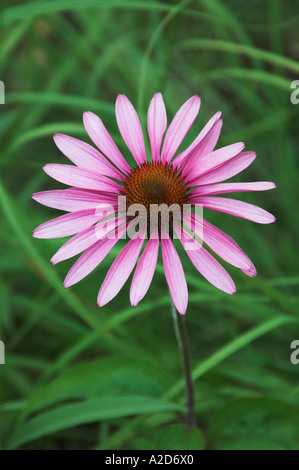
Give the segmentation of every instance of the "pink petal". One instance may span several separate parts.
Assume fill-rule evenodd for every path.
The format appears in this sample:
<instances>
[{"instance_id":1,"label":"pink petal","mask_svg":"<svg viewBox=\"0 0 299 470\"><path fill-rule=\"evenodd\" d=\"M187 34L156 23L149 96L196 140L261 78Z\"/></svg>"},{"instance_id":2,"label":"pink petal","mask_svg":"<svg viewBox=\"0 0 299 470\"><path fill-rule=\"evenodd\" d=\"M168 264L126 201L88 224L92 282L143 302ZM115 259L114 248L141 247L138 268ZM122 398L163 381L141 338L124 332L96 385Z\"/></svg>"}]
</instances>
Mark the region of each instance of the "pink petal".
<instances>
[{"instance_id":1,"label":"pink petal","mask_svg":"<svg viewBox=\"0 0 299 470\"><path fill-rule=\"evenodd\" d=\"M251 204L241 201L227 198L213 197L199 197L192 202L196 205L202 205L204 208L226 213L232 215L252 221L257 223L266 224L274 222L276 220L274 216L268 212L261 208Z\"/></svg>"},{"instance_id":2,"label":"pink petal","mask_svg":"<svg viewBox=\"0 0 299 470\"><path fill-rule=\"evenodd\" d=\"M200 105L200 98L195 95L186 102L183 105L178 111L172 121L167 131L163 145L161 159L163 163L169 163L185 137L193 123L199 111Z\"/></svg>"},{"instance_id":3,"label":"pink petal","mask_svg":"<svg viewBox=\"0 0 299 470\"><path fill-rule=\"evenodd\" d=\"M206 195L214 195L230 193L241 192L263 191L270 190L276 188L275 184L271 182L251 182L249 183L234 183L212 184L198 187L190 193L190 198Z\"/></svg>"},{"instance_id":4,"label":"pink petal","mask_svg":"<svg viewBox=\"0 0 299 470\"><path fill-rule=\"evenodd\" d=\"M116 166L118 168L125 173L130 173L130 168L128 164L120 152L107 130L101 120L98 116L91 112L85 112L83 116L84 125L86 130L88 134L91 139L97 146Z\"/></svg>"},{"instance_id":5,"label":"pink petal","mask_svg":"<svg viewBox=\"0 0 299 470\"><path fill-rule=\"evenodd\" d=\"M219 120L210 131L194 149L190 153L184 160L183 165L183 172L182 170L183 175L187 175L194 166L198 166L200 158L210 154L213 155L212 153L218 141L220 134L223 122L222 120Z\"/></svg>"},{"instance_id":6,"label":"pink petal","mask_svg":"<svg viewBox=\"0 0 299 470\"><path fill-rule=\"evenodd\" d=\"M139 165L146 162L146 154L143 135L141 125L137 114L135 109L132 104L129 100L125 95L118 95L116 102L116 117L119 129L123 139L131 152L137 163Z\"/></svg>"},{"instance_id":7,"label":"pink petal","mask_svg":"<svg viewBox=\"0 0 299 470\"><path fill-rule=\"evenodd\" d=\"M188 148L175 157L175 158L173 162L174 168L176 168L183 163L184 160L198 145L210 132L212 130L219 120L222 114L223 113L219 111L212 117L201 131L194 141L190 144Z\"/></svg>"},{"instance_id":8,"label":"pink petal","mask_svg":"<svg viewBox=\"0 0 299 470\"><path fill-rule=\"evenodd\" d=\"M176 308L181 315L184 315L186 312L188 301L188 292L187 285L184 273L182 264L179 256L172 242L169 238L161 238L162 253L163 261L166 279L168 284L173 301Z\"/></svg>"},{"instance_id":9,"label":"pink petal","mask_svg":"<svg viewBox=\"0 0 299 470\"><path fill-rule=\"evenodd\" d=\"M191 217L185 217L184 221L189 228L200 238L220 257L232 265L242 270L247 270L249 276L256 276L256 271L254 266L249 258L232 238L218 228L203 219L196 214L192 214Z\"/></svg>"},{"instance_id":10,"label":"pink petal","mask_svg":"<svg viewBox=\"0 0 299 470\"><path fill-rule=\"evenodd\" d=\"M89 170L70 165L54 164L46 164L43 168L46 173L53 178L61 183L66 184L70 186L74 186L78 188L83 189L102 191L111 192L117 192L123 188L115 182L101 175L96 173Z\"/></svg>"},{"instance_id":11,"label":"pink petal","mask_svg":"<svg viewBox=\"0 0 299 470\"><path fill-rule=\"evenodd\" d=\"M149 240L139 261L132 281L130 292L130 300L132 306L137 306L140 301L146 294L152 281L156 266L158 257L159 247L159 237L154 237Z\"/></svg>"},{"instance_id":12,"label":"pink petal","mask_svg":"<svg viewBox=\"0 0 299 470\"><path fill-rule=\"evenodd\" d=\"M89 210L85 210L76 212L72 212L51 220L37 227L33 232L33 236L36 238L58 238L73 235L79 232L92 225L98 221L100 217L96 213L94 209Z\"/></svg>"},{"instance_id":13,"label":"pink petal","mask_svg":"<svg viewBox=\"0 0 299 470\"><path fill-rule=\"evenodd\" d=\"M257 272L253 264L253 268L248 270L241 269L242 272L246 275L252 278L256 277L257 276Z\"/></svg>"},{"instance_id":14,"label":"pink petal","mask_svg":"<svg viewBox=\"0 0 299 470\"><path fill-rule=\"evenodd\" d=\"M156 93L152 99L149 106L147 119L149 140L150 138L151 153L153 162L158 162L160 159L160 150L163 137L167 124L167 118L166 111L162 95L161 93Z\"/></svg>"},{"instance_id":15,"label":"pink petal","mask_svg":"<svg viewBox=\"0 0 299 470\"><path fill-rule=\"evenodd\" d=\"M57 263L70 258L82 252L100 240L99 235L99 231L102 227L106 226L106 233L108 233L112 230L118 225L117 220L113 218L112 220L108 220L102 221L82 231L73 237L64 244L55 254L52 258L51 261L53 265L57 264Z\"/></svg>"},{"instance_id":16,"label":"pink petal","mask_svg":"<svg viewBox=\"0 0 299 470\"><path fill-rule=\"evenodd\" d=\"M226 180L236 175L245 169L253 162L257 155L253 152L242 152L230 160L229 160L218 167L197 178L197 179L192 182L196 185L201 185L210 183L214 183Z\"/></svg>"},{"instance_id":17,"label":"pink petal","mask_svg":"<svg viewBox=\"0 0 299 470\"><path fill-rule=\"evenodd\" d=\"M98 241L89 248L80 256L76 262L72 267L65 278L64 285L65 288L75 284L81 280L94 270L103 260L109 253L113 247L119 240L126 231L126 226L121 226L115 235L115 238L106 238Z\"/></svg>"},{"instance_id":18,"label":"pink petal","mask_svg":"<svg viewBox=\"0 0 299 470\"><path fill-rule=\"evenodd\" d=\"M212 255L205 250L197 241L193 239L194 247L197 247L197 249L188 249L190 242L192 238L190 234L183 229L182 230L182 235L180 238L182 244L185 249L188 256L193 264L200 273L213 285L219 289L227 293L232 295L236 292L236 288L234 283L231 277L221 265L214 259Z\"/></svg>"},{"instance_id":19,"label":"pink petal","mask_svg":"<svg viewBox=\"0 0 299 470\"><path fill-rule=\"evenodd\" d=\"M36 201L48 207L71 212L81 210L107 206L113 205L117 204L117 195L111 195L94 193L90 191L85 191L74 188L62 190L44 191L33 194L32 198Z\"/></svg>"},{"instance_id":20,"label":"pink petal","mask_svg":"<svg viewBox=\"0 0 299 470\"><path fill-rule=\"evenodd\" d=\"M193 163L186 173L189 181L193 181L196 180L204 174L212 170L222 164L231 159L237 155L242 151L244 147L244 143L236 143L219 149L197 160L197 162L193 161Z\"/></svg>"},{"instance_id":21,"label":"pink petal","mask_svg":"<svg viewBox=\"0 0 299 470\"><path fill-rule=\"evenodd\" d=\"M124 177L116 168L112 166L108 160L97 150L90 145L78 139L62 134L55 134L53 138L59 150L77 166L88 170L95 171L100 174L124 181Z\"/></svg>"},{"instance_id":22,"label":"pink petal","mask_svg":"<svg viewBox=\"0 0 299 470\"><path fill-rule=\"evenodd\" d=\"M98 294L98 305L102 307L115 297L124 285L131 273L136 263L144 241L144 238L132 238L115 259L109 270Z\"/></svg>"}]
</instances>

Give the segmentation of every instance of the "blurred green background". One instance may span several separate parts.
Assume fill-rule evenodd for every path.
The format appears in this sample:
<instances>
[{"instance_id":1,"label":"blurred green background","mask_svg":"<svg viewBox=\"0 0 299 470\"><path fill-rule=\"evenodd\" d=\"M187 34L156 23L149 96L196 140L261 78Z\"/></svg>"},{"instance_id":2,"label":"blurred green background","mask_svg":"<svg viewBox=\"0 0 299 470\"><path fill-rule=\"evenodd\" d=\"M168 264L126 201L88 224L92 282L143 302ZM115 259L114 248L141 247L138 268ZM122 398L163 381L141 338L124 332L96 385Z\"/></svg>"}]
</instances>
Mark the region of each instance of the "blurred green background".
<instances>
[{"instance_id":1,"label":"blurred green background","mask_svg":"<svg viewBox=\"0 0 299 470\"><path fill-rule=\"evenodd\" d=\"M299 105L290 104L291 81L299 79L299 17L297 1L224 1L212 0L172 2L121 0L8 1L1 15L0 79L6 84L6 104L0 106L1 150L1 184L0 337L6 344L6 365L0 365L0 431L2 448L57 449L299 449L299 367L290 363L291 341L299 339L298 208L298 129ZM236 239L253 261L259 276L252 280L233 267L223 264L235 280L238 291L233 297L222 293L202 279L187 258L182 256L190 293L186 322L190 338L195 383L198 429L187 437L182 424L184 417L184 391L181 379L181 367L171 318L169 297L161 262L146 297L136 309L129 306L129 281L115 300L100 310L96 304L97 292L117 249L86 279L67 291L61 284L73 260L52 267L49 260L64 241L32 239L31 232L36 226L62 213L36 204L31 198L32 192L63 187L42 172L44 163L67 162L55 147L51 136L56 132L66 133L88 141L82 122L82 113L87 109L99 114L124 154L130 159L116 126L114 104L117 94L124 92L136 106L144 126L148 103L156 90L163 93L169 120L181 104L196 92L202 99L200 114L184 144L188 144L210 117L218 110L223 110L224 126L219 146L243 140L247 149L256 151L259 158L236 181L271 180L279 189L267 193L243 194L241 199L260 205L277 216L276 224L264 226L223 214L206 211L207 218Z\"/></svg>"}]
</instances>

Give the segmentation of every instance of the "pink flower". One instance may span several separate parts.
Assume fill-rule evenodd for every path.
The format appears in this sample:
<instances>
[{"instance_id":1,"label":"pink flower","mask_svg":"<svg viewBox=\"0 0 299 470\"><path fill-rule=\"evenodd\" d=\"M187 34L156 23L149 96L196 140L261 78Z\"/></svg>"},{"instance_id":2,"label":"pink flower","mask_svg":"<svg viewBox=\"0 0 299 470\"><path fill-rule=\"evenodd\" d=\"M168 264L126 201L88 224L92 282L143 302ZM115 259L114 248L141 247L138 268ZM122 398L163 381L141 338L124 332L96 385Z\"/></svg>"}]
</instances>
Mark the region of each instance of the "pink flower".
<instances>
[{"instance_id":1,"label":"pink flower","mask_svg":"<svg viewBox=\"0 0 299 470\"><path fill-rule=\"evenodd\" d=\"M262 224L275 222L275 217L268 212L254 205L234 199L217 197L222 194L249 191L262 191L276 188L272 182L232 183L223 183L249 166L257 156L252 152L244 152L244 143L237 143L215 150L222 126L221 112L214 115L187 149L177 155L178 149L196 118L200 107L200 98L194 95L179 109L165 133L167 125L166 110L161 93L156 93L150 103L147 122L152 161L147 160L144 138L139 119L131 102L123 95L119 95L116 101L116 118L120 132L136 163L135 167L131 168L119 150L99 117L90 112L84 113L84 125L89 136L99 150L77 139L57 133L54 137L57 147L75 165L49 164L44 167L45 172L55 179L71 187L63 190L46 191L34 194L33 198L42 204L68 213L41 225L34 230L33 236L39 238L55 238L75 235L61 247L51 260L55 264L83 252L69 271L63 285L68 287L78 282L96 268L126 232L134 217L120 214L118 203L119 196L126 197L126 209L133 204L142 204L146 209L145 228L130 239L112 264L98 294L98 305L103 306L116 296L129 277L137 263L131 286L130 297L132 306L136 306L145 295L151 283L157 262L160 243L166 279L175 305L180 314L185 314L188 300L188 291L182 264L173 242L173 235L177 234L192 263L209 282L226 293L233 294L237 291L233 280L220 264L198 241L194 240L186 228L192 231L214 252L225 261L239 268L252 278L257 274L253 263L232 238L194 212L182 215L179 223L174 218L170 219L170 237L166 234L160 218L156 230L149 229L149 210L153 204L177 204L181 208L187 204L226 213ZM191 251L187 245L191 238L193 245ZM117 218L110 218L116 212ZM144 249L138 261L143 245Z\"/></svg>"}]
</instances>

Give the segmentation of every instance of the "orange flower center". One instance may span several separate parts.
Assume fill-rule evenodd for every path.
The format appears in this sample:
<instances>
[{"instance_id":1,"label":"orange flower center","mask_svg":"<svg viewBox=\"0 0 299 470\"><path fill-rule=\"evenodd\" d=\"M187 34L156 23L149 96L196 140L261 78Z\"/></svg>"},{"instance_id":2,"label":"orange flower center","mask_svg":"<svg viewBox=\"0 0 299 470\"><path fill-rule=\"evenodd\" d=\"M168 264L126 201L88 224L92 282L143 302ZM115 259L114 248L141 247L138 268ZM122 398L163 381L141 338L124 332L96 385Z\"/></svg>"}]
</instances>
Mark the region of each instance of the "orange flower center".
<instances>
[{"instance_id":1,"label":"orange flower center","mask_svg":"<svg viewBox=\"0 0 299 470\"><path fill-rule=\"evenodd\" d=\"M147 210L148 216L150 212L151 204L156 204L158 205L165 204L169 207L173 204L178 204L181 208L186 201L188 188L185 181L180 175L179 171L174 169L167 164L149 162L133 169L127 178L124 184L124 194L126 197L127 206L134 204L142 204Z\"/></svg>"}]
</instances>

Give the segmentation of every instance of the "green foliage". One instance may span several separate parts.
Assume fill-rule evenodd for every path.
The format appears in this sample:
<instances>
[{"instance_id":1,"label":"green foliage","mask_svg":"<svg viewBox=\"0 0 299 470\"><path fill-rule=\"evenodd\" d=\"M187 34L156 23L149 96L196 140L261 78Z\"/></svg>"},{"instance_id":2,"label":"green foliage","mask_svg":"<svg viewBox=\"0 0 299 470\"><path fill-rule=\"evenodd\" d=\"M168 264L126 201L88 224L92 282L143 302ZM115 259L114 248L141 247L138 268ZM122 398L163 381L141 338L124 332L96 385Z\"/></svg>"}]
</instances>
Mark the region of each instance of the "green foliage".
<instances>
[{"instance_id":1,"label":"green foliage","mask_svg":"<svg viewBox=\"0 0 299 470\"><path fill-rule=\"evenodd\" d=\"M157 450L203 450L205 444L204 439L200 432L197 428L193 428L189 433L186 429L186 426L182 424L177 424L166 427L160 434L157 444Z\"/></svg>"},{"instance_id":2,"label":"green foliage","mask_svg":"<svg viewBox=\"0 0 299 470\"><path fill-rule=\"evenodd\" d=\"M0 79L5 82L6 104L1 106L0 201L0 338L6 345L6 365L0 365L0 445L2 449L298 449L299 367L290 363L291 342L298 337L299 302L298 249L299 230L298 213L298 127L299 107L290 103L291 81L299 79L298 50L298 16L295 2L240 2L213 0L154 1L118 0L85 0L17 1L9 1L1 16ZM169 121L179 106L193 94L198 93L202 99L201 113L182 146L188 145L206 121L218 110L223 110L224 126L219 146L243 140L248 150L255 150L259 158L234 181L270 180L277 184L278 190L265 193L242 194L242 199L260 205L277 216L276 225L261 226L223 214L205 212L206 217L234 238L250 256L257 268L258 276L252 279L223 262L236 282L238 293L231 297L218 291L201 278L181 250L190 295L186 323L190 338L198 427L188 434L183 426L185 407L181 367L171 318L168 293L160 260L148 295L136 309L129 306L129 281L112 303L100 309L96 305L97 293L111 263L119 250L118 246L87 279L67 290L61 286L73 259L52 267L49 260L64 241L31 239L32 229L60 212L36 204L30 197L33 192L63 187L42 173L44 163L68 163L52 142L52 133L63 132L88 141L82 122L82 112L89 110L99 114L127 159L133 161L121 139L115 122L114 104L117 94L125 93L137 107L145 130L148 102L157 90L164 94Z\"/></svg>"},{"instance_id":3,"label":"green foliage","mask_svg":"<svg viewBox=\"0 0 299 470\"><path fill-rule=\"evenodd\" d=\"M270 398L251 398L249 399L241 399L231 403L226 406L218 413L214 417L211 423L210 434L210 439L213 443L213 447L221 449L232 449L271 450L275 449L284 450L294 450L298 449L299 434L298 426L299 412L298 407L279 400L275 400Z\"/></svg>"},{"instance_id":4,"label":"green foliage","mask_svg":"<svg viewBox=\"0 0 299 470\"><path fill-rule=\"evenodd\" d=\"M161 397L167 386L168 382L167 377L164 371L148 362L131 358L124 359L120 357L102 359L83 364L70 369L51 382L37 390L32 396L25 411L26 415L48 406L65 400L76 399L90 399L94 397L102 397L121 396L125 394L143 394L152 397Z\"/></svg>"}]
</instances>

